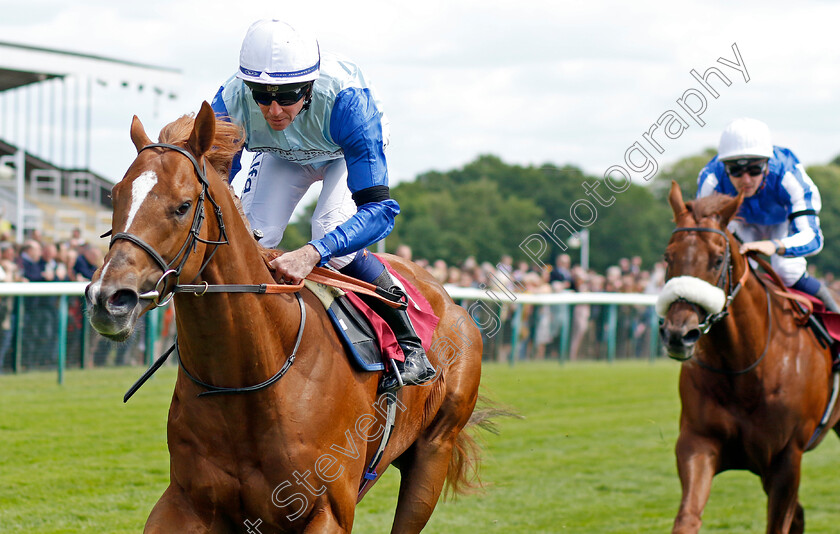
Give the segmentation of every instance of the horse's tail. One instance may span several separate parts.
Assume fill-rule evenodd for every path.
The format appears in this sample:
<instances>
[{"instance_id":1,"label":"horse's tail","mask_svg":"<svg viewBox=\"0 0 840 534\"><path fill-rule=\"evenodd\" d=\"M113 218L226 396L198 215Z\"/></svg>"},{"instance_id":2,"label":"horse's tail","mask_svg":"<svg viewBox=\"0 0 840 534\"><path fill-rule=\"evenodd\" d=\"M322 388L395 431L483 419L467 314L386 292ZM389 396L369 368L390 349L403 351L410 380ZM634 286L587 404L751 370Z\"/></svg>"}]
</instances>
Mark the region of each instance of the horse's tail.
<instances>
[{"instance_id":1,"label":"horse's tail","mask_svg":"<svg viewBox=\"0 0 840 534\"><path fill-rule=\"evenodd\" d=\"M499 431L495 419L504 416L521 417L512 410L505 408L479 394L478 404L481 406L474 410L467 424L461 431L456 439L449 464L444 495L445 500L450 494L454 495L471 493L485 487L480 478L481 447L472 434L477 428L498 435Z\"/></svg>"}]
</instances>

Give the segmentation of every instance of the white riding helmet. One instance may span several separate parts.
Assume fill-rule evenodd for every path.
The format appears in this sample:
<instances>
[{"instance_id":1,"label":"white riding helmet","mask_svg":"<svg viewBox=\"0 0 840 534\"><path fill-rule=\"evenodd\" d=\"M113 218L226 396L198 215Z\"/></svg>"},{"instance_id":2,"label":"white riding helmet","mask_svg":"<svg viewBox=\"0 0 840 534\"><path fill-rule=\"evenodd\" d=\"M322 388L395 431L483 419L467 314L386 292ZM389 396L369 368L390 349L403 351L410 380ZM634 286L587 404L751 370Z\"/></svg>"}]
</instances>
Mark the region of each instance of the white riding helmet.
<instances>
[{"instance_id":1,"label":"white riding helmet","mask_svg":"<svg viewBox=\"0 0 840 534\"><path fill-rule=\"evenodd\" d=\"M721 135L718 152L718 159L722 161L734 159L753 158L773 158L773 146L769 129L766 124L758 120L747 118L740 118L733 121L726 127Z\"/></svg>"},{"instance_id":2,"label":"white riding helmet","mask_svg":"<svg viewBox=\"0 0 840 534\"><path fill-rule=\"evenodd\" d=\"M296 30L283 21L263 19L253 23L248 30L242 44L240 52L240 66L236 76L246 81L270 85L283 85L311 81L318 78L320 65L320 52L317 40Z\"/></svg>"}]
</instances>

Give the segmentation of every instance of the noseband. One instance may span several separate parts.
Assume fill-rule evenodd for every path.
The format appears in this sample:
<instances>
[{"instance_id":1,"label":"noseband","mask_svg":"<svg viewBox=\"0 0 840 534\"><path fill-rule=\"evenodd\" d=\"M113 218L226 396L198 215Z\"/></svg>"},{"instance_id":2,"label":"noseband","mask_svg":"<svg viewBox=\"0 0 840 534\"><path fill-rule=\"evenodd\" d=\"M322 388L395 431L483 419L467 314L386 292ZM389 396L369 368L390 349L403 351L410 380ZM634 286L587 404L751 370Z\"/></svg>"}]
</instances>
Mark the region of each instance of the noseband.
<instances>
[{"instance_id":1,"label":"noseband","mask_svg":"<svg viewBox=\"0 0 840 534\"><path fill-rule=\"evenodd\" d=\"M161 255L150 245L136 235L126 232L119 232L113 235L109 245L109 249L118 240L128 240L143 249L164 272L153 290L140 295L140 299L151 299L157 308L167 304L174 294L172 287L167 294L168 279L173 277L177 286L181 272L191 253L195 251L198 242L214 246L213 250L202 265L195 278L198 278L213 256L220 245L228 244L221 209L209 193L209 186L206 176L206 159L201 167L195 157L185 149L176 145L161 143L153 143L143 147L139 152L151 148L161 148L174 150L188 158L193 165L198 179L202 186L202 190L197 199L192 224L188 235L180 249L171 261L167 263ZM205 216L204 202L205 197L213 206L217 218L219 229L219 236L217 241L203 240L199 235Z\"/></svg>"}]
</instances>

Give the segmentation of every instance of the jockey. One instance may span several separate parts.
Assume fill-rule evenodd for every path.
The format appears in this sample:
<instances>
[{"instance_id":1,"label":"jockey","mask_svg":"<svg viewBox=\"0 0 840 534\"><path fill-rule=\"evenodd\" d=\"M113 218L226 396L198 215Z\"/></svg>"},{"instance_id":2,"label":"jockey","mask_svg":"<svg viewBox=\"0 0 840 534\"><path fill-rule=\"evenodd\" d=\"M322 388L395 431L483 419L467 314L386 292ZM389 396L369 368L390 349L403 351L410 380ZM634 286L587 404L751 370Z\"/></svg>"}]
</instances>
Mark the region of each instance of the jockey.
<instances>
[{"instance_id":1,"label":"jockey","mask_svg":"<svg viewBox=\"0 0 840 534\"><path fill-rule=\"evenodd\" d=\"M397 285L381 261L365 248L388 235L401 208L390 196L384 149L388 141L388 121L370 84L355 63L321 52L317 40L278 20L259 20L249 27L241 47L238 71L219 90L211 104L218 117L226 117L244 127L246 134L245 148L255 153L241 196L242 207L252 227L262 233L261 244L271 247L278 245L296 206L313 183L324 182L311 222L312 240L301 248L284 254L271 261L278 282L299 283L316 266L328 265L343 273L389 290ZM404 353L406 362L395 362L400 375L387 374L380 388L387 391L406 385L422 384L436 375L406 312L371 300L370 305L390 324ZM241 167L240 153L234 158L230 175L231 181Z\"/></svg>"},{"instance_id":2,"label":"jockey","mask_svg":"<svg viewBox=\"0 0 840 534\"><path fill-rule=\"evenodd\" d=\"M821 208L821 199L819 190L791 150L773 145L767 125L755 119L741 118L730 123L722 133L717 156L710 161L699 174L697 198L704 197L716 192L734 196L743 191L745 197L736 218L729 223L729 228L742 243L740 252L756 251L771 257L771 265L786 285L820 298L830 311L840 313L840 309L826 286L808 274L806 257L817 253L823 248L823 237L818 216Z\"/></svg>"}]
</instances>

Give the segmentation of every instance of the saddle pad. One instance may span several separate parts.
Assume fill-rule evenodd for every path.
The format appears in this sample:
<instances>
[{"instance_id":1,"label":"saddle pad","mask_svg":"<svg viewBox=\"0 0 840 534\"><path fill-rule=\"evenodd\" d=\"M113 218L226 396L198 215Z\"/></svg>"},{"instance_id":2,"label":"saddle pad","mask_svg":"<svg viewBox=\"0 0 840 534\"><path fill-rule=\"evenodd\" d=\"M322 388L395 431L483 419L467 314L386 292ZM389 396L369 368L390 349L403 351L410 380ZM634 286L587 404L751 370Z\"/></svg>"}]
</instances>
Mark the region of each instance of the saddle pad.
<instances>
[{"instance_id":1,"label":"saddle pad","mask_svg":"<svg viewBox=\"0 0 840 534\"><path fill-rule=\"evenodd\" d=\"M340 289L305 280L304 284L323 304L353 363L360 369L366 371L380 371L384 369L382 354L375 334L369 322L349 300L346 293Z\"/></svg>"},{"instance_id":2,"label":"saddle pad","mask_svg":"<svg viewBox=\"0 0 840 534\"><path fill-rule=\"evenodd\" d=\"M404 355L389 325L363 301L356 294L306 280L305 284L323 303L342 340L351 356L352 361L361 369L368 371L383 370L385 358L404 361ZM439 319L422 293L389 265L385 259L379 257L394 279L399 283L409 299L407 311L424 349L430 351L432 338Z\"/></svg>"},{"instance_id":3,"label":"saddle pad","mask_svg":"<svg viewBox=\"0 0 840 534\"><path fill-rule=\"evenodd\" d=\"M419 290L398 272L392 268L388 262L382 257L377 255L394 279L401 284L404 291L409 299L408 313L412 323L424 349L429 352L431 348L431 342L439 320L430 304Z\"/></svg>"}]
</instances>

